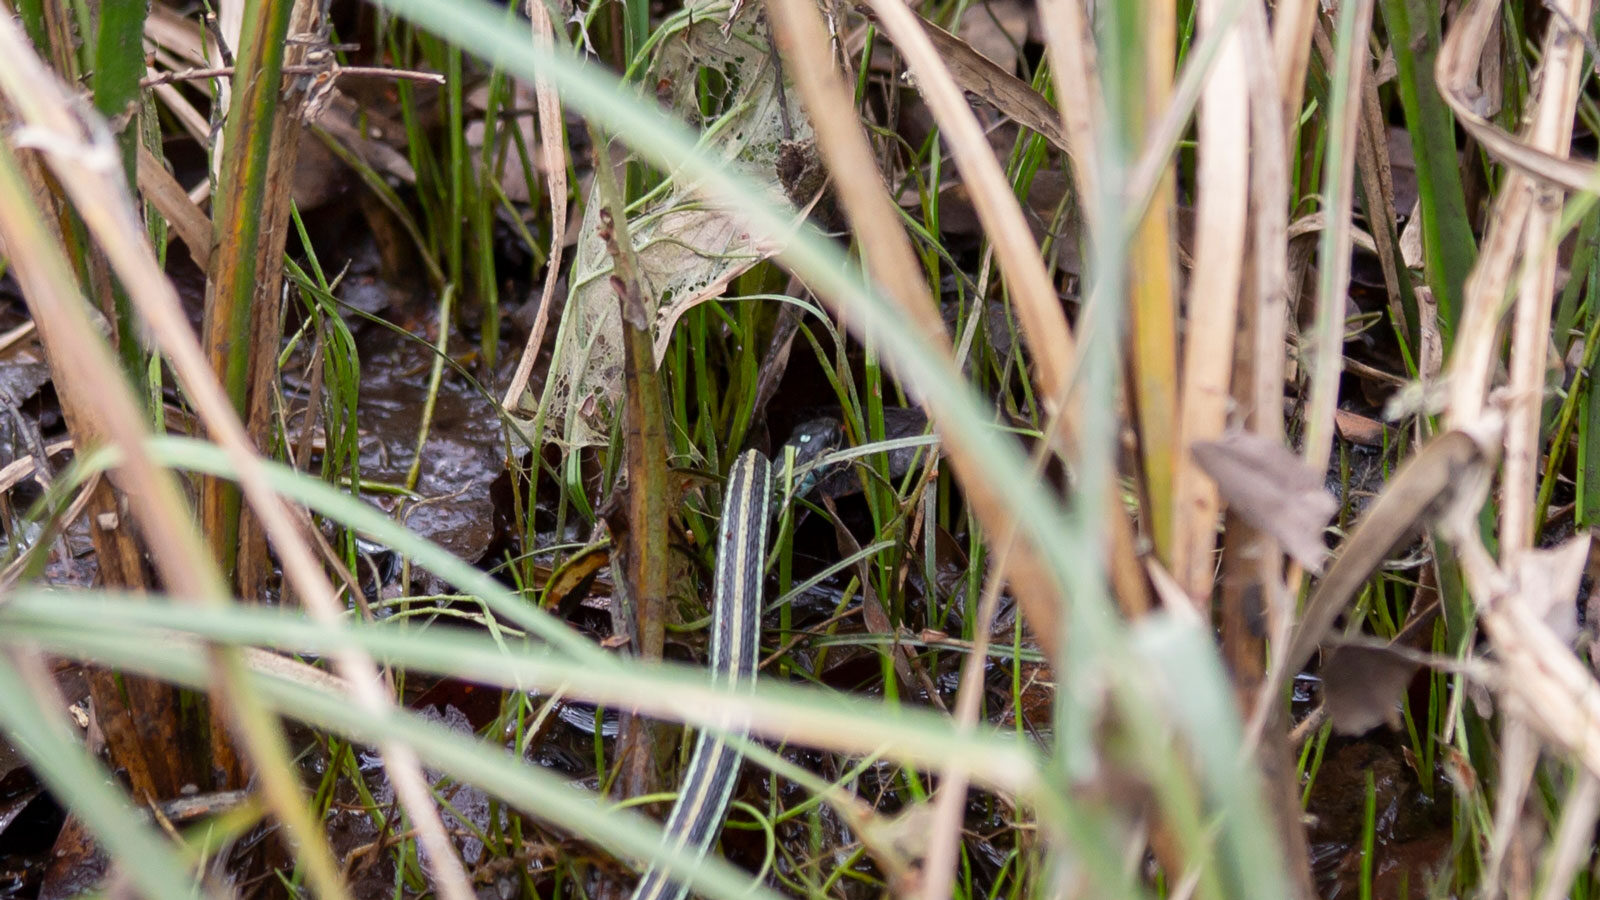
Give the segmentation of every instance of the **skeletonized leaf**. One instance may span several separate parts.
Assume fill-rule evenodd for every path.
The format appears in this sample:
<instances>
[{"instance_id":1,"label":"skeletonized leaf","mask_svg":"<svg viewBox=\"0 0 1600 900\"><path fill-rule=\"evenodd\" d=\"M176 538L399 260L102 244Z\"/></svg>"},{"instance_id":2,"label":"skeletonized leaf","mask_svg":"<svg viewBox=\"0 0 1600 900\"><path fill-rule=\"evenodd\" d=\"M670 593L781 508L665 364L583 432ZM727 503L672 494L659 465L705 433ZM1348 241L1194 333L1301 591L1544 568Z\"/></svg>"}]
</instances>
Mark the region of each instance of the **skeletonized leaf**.
<instances>
[{"instance_id":1,"label":"skeletonized leaf","mask_svg":"<svg viewBox=\"0 0 1600 900\"><path fill-rule=\"evenodd\" d=\"M777 166L785 148L804 144L812 137L809 124L794 101L783 102L765 28L757 23L754 4L725 27L727 4L700 2L675 20L644 83L654 87L657 98L704 134L703 142L731 166L764 183L770 202L789 203ZM703 192L698 184L672 173L664 184L630 211L629 225L643 291L652 314L653 348L657 365L664 357L674 324L687 309L721 294L733 278L782 249L776 244L758 240L740 212ZM599 233L599 203L589 200L574 257L569 301L561 323L550 379L551 416L566 425L563 440L575 446L605 443L623 394L623 344L618 300L609 280L613 262Z\"/></svg>"}]
</instances>

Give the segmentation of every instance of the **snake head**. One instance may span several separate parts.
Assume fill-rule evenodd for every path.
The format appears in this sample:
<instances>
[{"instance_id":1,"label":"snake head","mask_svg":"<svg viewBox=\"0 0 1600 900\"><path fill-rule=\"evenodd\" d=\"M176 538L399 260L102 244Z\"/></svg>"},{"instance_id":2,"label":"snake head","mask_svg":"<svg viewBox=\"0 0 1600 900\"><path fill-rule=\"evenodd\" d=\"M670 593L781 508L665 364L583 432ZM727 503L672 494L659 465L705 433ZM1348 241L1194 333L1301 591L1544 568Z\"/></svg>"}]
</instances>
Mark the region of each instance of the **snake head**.
<instances>
[{"instance_id":1,"label":"snake head","mask_svg":"<svg viewBox=\"0 0 1600 900\"><path fill-rule=\"evenodd\" d=\"M786 445L795 447L794 464L797 468L815 460L823 454L842 445L844 434L842 423L838 419L824 417L803 422L794 428Z\"/></svg>"},{"instance_id":2,"label":"snake head","mask_svg":"<svg viewBox=\"0 0 1600 900\"><path fill-rule=\"evenodd\" d=\"M785 446L794 448L794 466L796 470L813 463L826 453L843 445L844 431L841 421L833 418L819 418L804 422L796 426ZM804 473L794 487L796 497L804 495L817 485L820 472L814 468Z\"/></svg>"}]
</instances>

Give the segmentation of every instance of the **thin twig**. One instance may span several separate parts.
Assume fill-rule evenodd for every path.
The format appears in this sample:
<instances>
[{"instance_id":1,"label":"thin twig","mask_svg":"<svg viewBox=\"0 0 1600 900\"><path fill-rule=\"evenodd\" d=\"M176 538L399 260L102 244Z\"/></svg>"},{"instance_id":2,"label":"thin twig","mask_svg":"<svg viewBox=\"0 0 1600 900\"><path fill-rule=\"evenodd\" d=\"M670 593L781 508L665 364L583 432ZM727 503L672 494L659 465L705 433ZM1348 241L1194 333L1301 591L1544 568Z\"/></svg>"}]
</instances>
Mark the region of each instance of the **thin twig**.
<instances>
[{"instance_id":1,"label":"thin twig","mask_svg":"<svg viewBox=\"0 0 1600 900\"><path fill-rule=\"evenodd\" d=\"M391 78L437 84L445 84L444 74L383 67L345 66L286 65L281 69L285 75L315 75L325 71L331 72L336 77L344 76L382 78ZM194 68L163 73L141 79L141 88L187 81L232 76L236 68L230 65L204 68Z\"/></svg>"},{"instance_id":2,"label":"thin twig","mask_svg":"<svg viewBox=\"0 0 1600 900\"><path fill-rule=\"evenodd\" d=\"M556 284L560 274L567 224L568 185L563 150L564 137L560 96L553 84L547 78L539 77L534 82L539 140L547 179L546 189L551 209L551 249L535 322L513 376L502 400L502 407L515 410L527 384L538 356L551 313ZM554 47L554 29L548 12L539 0L529 0L527 7L535 46L547 49Z\"/></svg>"},{"instance_id":3,"label":"thin twig","mask_svg":"<svg viewBox=\"0 0 1600 900\"><path fill-rule=\"evenodd\" d=\"M34 334L36 327L33 320L29 320L5 332L0 334L0 352L4 352L17 343Z\"/></svg>"}]
</instances>

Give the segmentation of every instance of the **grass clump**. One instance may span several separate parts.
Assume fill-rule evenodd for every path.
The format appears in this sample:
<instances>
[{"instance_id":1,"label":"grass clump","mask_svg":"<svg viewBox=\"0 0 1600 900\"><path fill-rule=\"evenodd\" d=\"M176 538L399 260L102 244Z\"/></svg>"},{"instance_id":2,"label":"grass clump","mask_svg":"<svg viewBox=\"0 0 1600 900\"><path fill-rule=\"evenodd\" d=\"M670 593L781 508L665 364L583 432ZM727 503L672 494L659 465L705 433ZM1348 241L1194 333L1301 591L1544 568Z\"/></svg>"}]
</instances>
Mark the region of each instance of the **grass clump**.
<instances>
[{"instance_id":1,"label":"grass clump","mask_svg":"<svg viewBox=\"0 0 1600 900\"><path fill-rule=\"evenodd\" d=\"M238 10L29 0L0 24L0 237L4 242L4 570L0 582L0 726L53 823L21 890L59 894L103 852L139 893L619 896L652 859L707 896L1592 896L1600 741L1585 578L1594 516L1595 244L1591 11L1582 1L1480 3L1447 16L1412 0L1316 4L1062 2L624 3L515 8L472 2L243 3ZM772 541L750 560L761 588L759 684L737 691L705 674L727 469L751 447L774 459ZM729 733L746 755L720 841L705 858L663 839L659 823L696 746L690 728ZM96 745L58 713L89 697Z\"/></svg>"}]
</instances>

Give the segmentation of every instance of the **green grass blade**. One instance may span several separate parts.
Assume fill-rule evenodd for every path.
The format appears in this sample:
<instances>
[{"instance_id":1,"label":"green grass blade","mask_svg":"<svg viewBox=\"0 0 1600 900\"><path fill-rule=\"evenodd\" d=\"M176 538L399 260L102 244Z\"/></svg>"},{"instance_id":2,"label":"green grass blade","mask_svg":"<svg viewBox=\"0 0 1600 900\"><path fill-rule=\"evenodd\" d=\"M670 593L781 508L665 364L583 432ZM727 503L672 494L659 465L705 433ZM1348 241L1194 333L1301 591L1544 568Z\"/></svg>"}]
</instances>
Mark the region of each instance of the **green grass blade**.
<instances>
[{"instance_id":1,"label":"green grass blade","mask_svg":"<svg viewBox=\"0 0 1600 900\"><path fill-rule=\"evenodd\" d=\"M129 185L137 184L136 163L140 131L137 117L140 106L140 80L145 71L143 31L148 5L141 0L135 2L101 3L94 48L93 105L107 120L123 126L113 137L120 153L124 177ZM117 348L124 367L141 397L146 395L146 361L133 310L126 291L114 284L112 291L119 337Z\"/></svg>"},{"instance_id":2,"label":"green grass blade","mask_svg":"<svg viewBox=\"0 0 1600 900\"><path fill-rule=\"evenodd\" d=\"M1476 247L1466 206L1458 159L1454 120L1434 84L1435 61L1440 40L1438 5L1424 0L1382 0L1382 12L1397 66L1397 83L1413 150L1422 220L1425 274L1437 300L1441 334L1446 355L1450 350L1463 302L1464 282L1476 259Z\"/></svg>"},{"instance_id":3,"label":"green grass blade","mask_svg":"<svg viewBox=\"0 0 1600 900\"><path fill-rule=\"evenodd\" d=\"M501 748L390 707L384 714L365 711L341 694L257 672L247 678L276 711L353 741L368 743L399 740L412 746L424 762L461 781L475 784L544 820L592 838L625 857L645 858L660 852L664 863L709 896L728 898L760 897L774 900L775 894L751 887L748 877L719 858L664 852L661 831L636 814L613 809L593 795L574 789L564 777L529 765ZM64 595L31 590L6 612L32 610L46 614L29 622L14 620L1 640L35 639L68 655L91 657L108 664L199 688L206 686L208 675L200 645L177 646L153 633L135 641L113 629L84 629L68 617L47 612L50 604L62 601L81 612L75 601L85 600L92 609L126 604L120 598ZM247 623L263 610L257 608L247 615L221 617L220 622ZM443 635L410 630L407 638L431 640ZM499 657L495 646L476 637L482 651ZM179 897L188 891L159 890L149 896ZM306 621L277 616L285 624L311 625ZM177 625L183 615L173 615L167 624ZM581 671L568 671L564 678L581 677ZM184 613L179 607L166 606L168 613ZM136 827L132 833L150 834ZM254 628L257 637L267 633Z\"/></svg>"},{"instance_id":4,"label":"green grass blade","mask_svg":"<svg viewBox=\"0 0 1600 900\"><path fill-rule=\"evenodd\" d=\"M104 653L99 644L119 639L131 645L156 645L148 663L142 649L102 656L108 664L155 668L156 676L188 681L181 670L160 667L162 653L181 655L189 645L172 639L174 631L225 644L245 644L321 656L356 647L406 671L435 673L508 689L559 691L570 697L617 707L630 706L651 715L717 728L729 717L748 716L755 732L787 734L794 741L851 752L874 753L914 766L961 765L984 785L1029 796L1038 791L1039 756L1028 743L990 729L961 729L940 712L841 695L833 691L767 681L741 689L715 682L703 668L671 663L650 663L607 656L603 664L572 658L536 645L499 643L491 637L461 629L427 629L358 622L333 630L285 610L255 606L206 611L174 604L131 604L120 593L21 590L0 613L0 642L34 640L47 648L75 655Z\"/></svg>"},{"instance_id":5,"label":"green grass blade","mask_svg":"<svg viewBox=\"0 0 1600 900\"><path fill-rule=\"evenodd\" d=\"M32 701L32 695L10 657L0 653L0 722L9 741L28 758L35 773L89 828L111 857L124 863L123 870L146 897L180 898L195 895L195 886L178 854L139 820L127 798L113 786L106 772L90 757L80 741L68 733L58 719ZM203 661L198 666L203 687L205 667Z\"/></svg>"}]
</instances>

